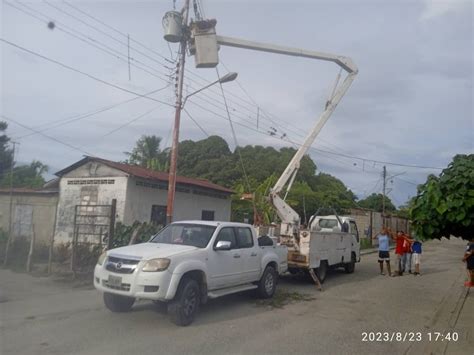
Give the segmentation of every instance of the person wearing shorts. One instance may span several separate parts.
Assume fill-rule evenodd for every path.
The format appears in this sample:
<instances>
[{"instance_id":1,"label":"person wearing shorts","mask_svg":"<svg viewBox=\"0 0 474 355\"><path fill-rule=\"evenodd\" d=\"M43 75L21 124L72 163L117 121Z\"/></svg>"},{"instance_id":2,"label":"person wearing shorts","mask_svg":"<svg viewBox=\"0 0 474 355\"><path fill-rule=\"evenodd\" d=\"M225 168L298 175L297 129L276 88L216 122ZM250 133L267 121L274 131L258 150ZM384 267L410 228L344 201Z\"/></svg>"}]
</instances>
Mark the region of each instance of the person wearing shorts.
<instances>
[{"instance_id":1,"label":"person wearing shorts","mask_svg":"<svg viewBox=\"0 0 474 355\"><path fill-rule=\"evenodd\" d=\"M389 253L389 241L390 239L388 230L384 227L380 233L374 237L372 238L374 239L378 239L378 245L379 255L378 260L380 268L380 273L381 275L385 275L384 271L383 270L383 263L385 262L387 267L388 275L391 276L390 256Z\"/></svg>"},{"instance_id":2,"label":"person wearing shorts","mask_svg":"<svg viewBox=\"0 0 474 355\"><path fill-rule=\"evenodd\" d=\"M420 275L420 266L422 250L422 243L418 239L413 242L411 249L413 258L413 262L415 266L414 276Z\"/></svg>"}]
</instances>

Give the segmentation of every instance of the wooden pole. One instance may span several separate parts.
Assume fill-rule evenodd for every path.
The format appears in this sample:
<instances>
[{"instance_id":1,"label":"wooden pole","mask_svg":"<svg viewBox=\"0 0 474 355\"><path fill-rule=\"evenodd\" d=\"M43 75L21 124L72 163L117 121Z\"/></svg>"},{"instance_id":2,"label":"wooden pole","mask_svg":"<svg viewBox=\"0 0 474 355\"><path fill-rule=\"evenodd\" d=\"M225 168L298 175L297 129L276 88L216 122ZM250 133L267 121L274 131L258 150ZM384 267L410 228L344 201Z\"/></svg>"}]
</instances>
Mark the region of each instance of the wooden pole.
<instances>
[{"instance_id":1,"label":"wooden pole","mask_svg":"<svg viewBox=\"0 0 474 355\"><path fill-rule=\"evenodd\" d=\"M30 247L27 260L26 269L27 273L31 272L32 263L32 259L34 250L35 240L35 226L33 223L32 228L32 232L30 244Z\"/></svg>"},{"instance_id":2,"label":"wooden pole","mask_svg":"<svg viewBox=\"0 0 474 355\"><path fill-rule=\"evenodd\" d=\"M57 216L58 210L58 206L59 200L56 205L55 213L54 218L53 232L50 239L49 251L48 260L48 264L47 273L50 274L51 274L52 270L52 263L54 248L54 239L56 230Z\"/></svg>"},{"instance_id":3,"label":"wooden pole","mask_svg":"<svg viewBox=\"0 0 474 355\"><path fill-rule=\"evenodd\" d=\"M111 249L112 247L115 234L115 228L116 212L116 208L117 200L116 199L112 199L110 214L109 233L107 249Z\"/></svg>"},{"instance_id":4,"label":"wooden pole","mask_svg":"<svg viewBox=\"0 0 474 355\"><path fill-rule=\"evenodd\" d=\"M10 195L9 204L9 218L8 237L7 242L5 247L4 266L6 266L8 262L9 250L11 244L13 239L12 217L13 213L13 168L15 161L14 162L15 156L15 147L17 143L16 142L12 142L13 146L12 163L11 161L10 172L10 192L9 197Z\"/></svg>"}]
</instances>

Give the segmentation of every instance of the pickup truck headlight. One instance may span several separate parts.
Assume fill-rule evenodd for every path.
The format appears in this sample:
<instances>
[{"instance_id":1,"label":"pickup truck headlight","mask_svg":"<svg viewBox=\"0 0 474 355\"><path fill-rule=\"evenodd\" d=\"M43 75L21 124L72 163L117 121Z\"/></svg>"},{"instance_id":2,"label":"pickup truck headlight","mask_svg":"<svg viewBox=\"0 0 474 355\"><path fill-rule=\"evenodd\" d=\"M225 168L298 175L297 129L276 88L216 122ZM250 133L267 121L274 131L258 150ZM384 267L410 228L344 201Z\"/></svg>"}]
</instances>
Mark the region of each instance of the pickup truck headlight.
<instances>
[{"instance_id":1,"label":"pickup truck headlight","mask_svg":"<svg viewBox=\"0 0 474 355\"><path fill-rule=\"evenodd\" d=\"M165 270L169 267L170 263L170 259L164 258L156 258L158 259L153 259L146 261L142 268L142 271L147 272L154 272L163 271Z\"/></svg>"},{"instance_id":2,"label":"pickup truck headlight","mask_svg":"<svg viewBox=\"0 0 474 355\"><path fill-rule=\"evenodd\" d=\"M99 265L103 265L103 264L105 261L107 257L107 253L105 252L101 254L98 259L97 264Z\"/></svg>"}]
</instances>

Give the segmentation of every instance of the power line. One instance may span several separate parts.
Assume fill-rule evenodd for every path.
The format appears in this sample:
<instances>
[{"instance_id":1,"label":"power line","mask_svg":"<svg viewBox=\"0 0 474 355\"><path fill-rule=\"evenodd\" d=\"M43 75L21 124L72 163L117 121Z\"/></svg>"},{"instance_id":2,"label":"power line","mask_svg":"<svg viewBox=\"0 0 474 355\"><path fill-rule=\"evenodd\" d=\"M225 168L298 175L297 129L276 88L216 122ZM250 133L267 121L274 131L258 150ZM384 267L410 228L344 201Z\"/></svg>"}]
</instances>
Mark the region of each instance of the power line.
<instances>
[{"instance_id":1,"label":"power line","mask_svg":"<svg viewBox=\"0 0 474 355\"><path fill-rule=\"evenodd\" d=\"M191 115L187 110L183 108L183 110L187 115L196 125L208 138L210 136L207 132Z\"/></svg>"},{"instance_id":2,"label":"power line","mask_svg":"<svg viewBox=\"0 0 474 355\"><path fill-rule=\"evenodd\" d=\"M55 128L74 122L90 117L95 115L115 108L122 105L136 100L141 99L141 97L135 97L130 99L123 101L97 109L89 112L73 116L65 119L55 120L38 127L34 127L35 129L39 129L39 132L44 132L51 129ZM166 85L166 86L149 92L144 95L151 95L162 90L166 89L170 85ZM30 133L14 138L16 139L20 139L28 137L33 135L39 134L35 132ZM41 128L46 127L47 128Z\"/></svg>"},{"instance_id":3,"label":"power line","mask_svg":"<svg viewBox=\"0 0 474 355\"><path fill-rule=\"evenodd\" d=\"M414 165L405 164L399 163L395 163L383 161L380 161L372 159L360 157L352 156L347 154L337 153L329 151L325 151L321 149L318 149L322 152L325 152L329 154L337 155L353 159L356 159L364 161L391 165L408 167L412 168L429 169L442 169L444 168L426 166ZM98 20L94 18L96 20L100 22L104 25L115 30L116 31L125 36L127 36L127 35ZM66 2L64 2L68 5L72 7L76 8L76 10L80 11L85 14L92 18L94 17L87 14ZM133 93L137 95L141 95L136 93L135 93L130 90L122 88L120 88L120 90L124 90L128 92ZM251 98L247 91L240 85L244 92L246 92L249 97L250 98ZM254 100L253 104L259 107ZM91 27L95 28L94 26L88 25ZM9 45L10 44L14 45L10 41ZM100 79L98 79L102 82L105 82ZM165 58L162 55L158 54L162 57ZM114 86L114 87L119 88L118 86ZM52 6L56 8L55 6L50 4ZM99 31L103 33L104 32L99 30ZM119 42L123 44L120 40ZM197 76L201 78L203 77ZM63 9L62 12L64 12ZM109 37L111 37L110 34ZM81 21L83 20L78 20ZM108 85L110 84L109 82Z\"/></svg>"},{"instance_id":4,"label":"power line","mask_svg":"<svg viewBox=\"0 0 474 355\"><path fill-rule=\"evenodd\" d=\"M232 121L229 109L227 103L221 80L218 69L216 67L217 78L218 76L219 81L219 85L221 89L222 95L223 100L226 107L227 115L235 145L236 145L236 150L238 154L241 165L242 170L245 180L247 184L248 191L250 192L251 190L249 179L244 165L243 159L241 153L239 148L238 150L238 143L237 138Z\"/></svg>"},{"instance_id":5,"label":"power line","mask_svg":"<svg viewBox=\"0 0 474 355\"><path fill-rule=\"evenodd\" d=\"M45 0L43 0L46 4L60 12L72 18L88 27L89 27L106 36L124 46L128 48L128 42L120 40L104 31L103 31L92 25L72 14L52 4ZM165 65L154 58L148 55L132 46L130 48L147 58L161 65ZM120 33L128 40L129 35L124 33ZM75 8L75 7L65 2L65 4ZM130 39L132 42L133 40L131 37Z\"/></svg>"},{"instance_id":6,"label":"power line","mask_svg":"<svg viewBox=\"0 0 474 355\"><path fill-rule=\"evenodd\" d=\"M158 109L161 105L153 108L128 121L116 128L111 130L97 138L100 140L124 128L137 121L146 116L152 112Z\"/></svg>"},{"instance_id":7,"label":"power line","mask_svg":"<svg viewBox=\"0 0 474 355\"><path fill-rule=\"evenodd\" d=\"M152 101L158 102L171 107L174 107L174 105L167 102L162 101L146 95L147 94L141 94L134 91L130 90L96 77L92 75L63 63L43 55L2 38L0 38L1 41L11 46L38 57L55 64L60 66L71 71L75 72L106 85L131 94L148 99Z\"/></svg>"},{"instance_id":8,"label":"power line","mask_svg":"<svg viewBox=\"0 0 474 355\"><path fill-rule=\"evenodd\" d=\"M78 147L72 145L63 141L34 129L12 118L2 114L1 116L5 119L18 125L24 128L35 132L51 140L68 147L75 150L79 151L89 156L94 156L94 155Z\"/></svg>"},{"instance_id":9,"label":"power line","mask_svg":"<svg viewBox=\"0 0 474 355\"><path fill-rule=\"evenodd\" d=\"M128 56L107 45L102 42L56 20L56 29L97 49L125 63L129 64ZM169 78L166 79L159 75L167 76L167 75L144 63L134 58L129 59L137 63L129 63L133 66L165 82L169 82ZM8 2L4 2L8 5L32 17L41 22L48 23L50 18L43 13L25 4L18 2L17 3L30 10L46 18L48 20L44 20L31 13ZM151 69L153 72L143 68L142 66Z\"/></svg>"}]
</instances>

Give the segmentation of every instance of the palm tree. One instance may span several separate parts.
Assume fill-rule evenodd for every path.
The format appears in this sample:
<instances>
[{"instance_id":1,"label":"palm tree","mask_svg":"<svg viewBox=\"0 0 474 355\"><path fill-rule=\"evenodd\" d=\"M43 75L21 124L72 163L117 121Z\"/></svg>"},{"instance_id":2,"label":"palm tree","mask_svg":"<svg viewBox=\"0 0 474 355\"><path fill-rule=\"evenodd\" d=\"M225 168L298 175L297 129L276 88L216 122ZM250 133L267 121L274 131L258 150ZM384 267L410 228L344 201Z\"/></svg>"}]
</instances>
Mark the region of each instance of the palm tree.
<instances>
[{"instance_id":1,"label":"palm tree","mask_svg":"<svg viewBox=\"0 0 474 355\"><path fill-rule=\"evenodd\" d=\"M153 135L143 135L136 143L135 147L133 148L132 152L124 152L129 157L126 163L132 164L159 171L168 171L168 163L169 149L161 150L160 145L163 138Z\"/></svg>"}]
</instances>

